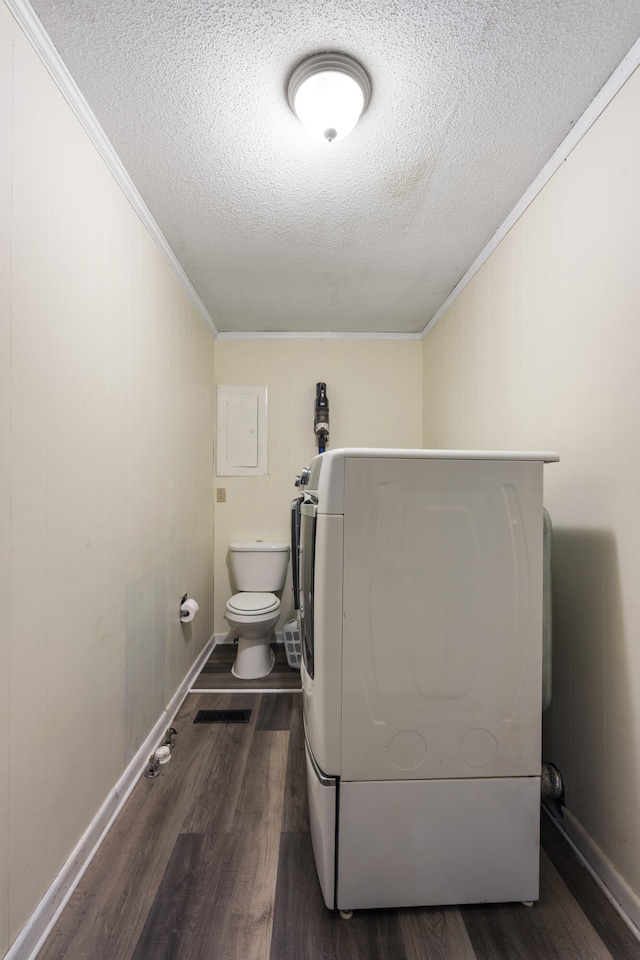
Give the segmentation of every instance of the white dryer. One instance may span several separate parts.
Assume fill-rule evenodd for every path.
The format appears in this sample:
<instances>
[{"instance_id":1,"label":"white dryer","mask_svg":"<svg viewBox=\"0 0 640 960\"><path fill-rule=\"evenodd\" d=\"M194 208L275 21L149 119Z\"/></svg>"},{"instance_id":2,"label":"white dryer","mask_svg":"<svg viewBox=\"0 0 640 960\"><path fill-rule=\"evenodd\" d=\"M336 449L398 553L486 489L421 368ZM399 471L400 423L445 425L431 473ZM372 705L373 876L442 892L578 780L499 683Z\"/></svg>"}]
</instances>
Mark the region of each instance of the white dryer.
<instances>
[{"instance_id":1,"label":"white dryer","mask_svg":"<svg viewBox=\"0 0 640 960\"><path fill-rule=\"evenodd\" d=\"M542 464L559 459L555 453L352 449L333 450L314 458L300 511L298 595L303 655L302 676L311 826L318 875L327 907L343 909L538 899L541 742L543 570Z\"/></svg>"}]
</instances>

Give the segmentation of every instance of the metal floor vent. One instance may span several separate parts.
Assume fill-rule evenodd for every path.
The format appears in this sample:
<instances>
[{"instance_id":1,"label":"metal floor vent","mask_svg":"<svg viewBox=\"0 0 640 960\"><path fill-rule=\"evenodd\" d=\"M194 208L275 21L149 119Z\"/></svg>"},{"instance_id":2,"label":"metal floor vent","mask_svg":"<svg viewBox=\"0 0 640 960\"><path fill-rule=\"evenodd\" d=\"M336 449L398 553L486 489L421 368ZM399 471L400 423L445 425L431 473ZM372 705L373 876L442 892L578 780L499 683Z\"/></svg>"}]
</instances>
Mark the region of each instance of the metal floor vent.
<instances>
[{"instance_id":1,"label":"metal floor vent","mask_svg":"<svg viewBox=\"0 0 640 960\"><path fill-rule=\"evenodd\" d=\"M200 710L196 715L193 722L196 723L248 723L251 715L251 709L226 709L221 710Z\"/></svg>"}]
</instances>

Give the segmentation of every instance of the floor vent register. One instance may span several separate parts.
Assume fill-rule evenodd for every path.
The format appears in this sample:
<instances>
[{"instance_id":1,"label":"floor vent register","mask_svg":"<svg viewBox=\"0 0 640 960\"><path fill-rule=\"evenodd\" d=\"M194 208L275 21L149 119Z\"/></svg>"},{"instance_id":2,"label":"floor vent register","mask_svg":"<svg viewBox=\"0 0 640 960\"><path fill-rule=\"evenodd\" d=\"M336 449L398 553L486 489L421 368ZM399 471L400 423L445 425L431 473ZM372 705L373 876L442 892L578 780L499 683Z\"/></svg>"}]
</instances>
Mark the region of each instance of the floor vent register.
<instances>
[{"instance_id":1,"label":"floor vent register","mask_svg":"<svg viewBox=\"0 0 640 960\"><path fill-rule=\"evenodd\" d=\"M251 715L251 709L226 709L221 710L200 710L196 715L193 722L196 723L248 723Z\"/></svg>"}]
</instances>

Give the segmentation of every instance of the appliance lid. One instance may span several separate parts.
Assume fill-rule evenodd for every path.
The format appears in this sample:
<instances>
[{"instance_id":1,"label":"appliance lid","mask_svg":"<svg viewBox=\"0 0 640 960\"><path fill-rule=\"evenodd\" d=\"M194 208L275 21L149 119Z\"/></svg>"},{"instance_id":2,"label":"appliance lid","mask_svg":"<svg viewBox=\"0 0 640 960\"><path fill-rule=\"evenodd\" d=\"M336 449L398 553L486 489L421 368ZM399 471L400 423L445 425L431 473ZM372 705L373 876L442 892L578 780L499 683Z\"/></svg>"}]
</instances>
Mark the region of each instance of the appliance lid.
<instances>
[{"instance_id":1,"label":"appliance lid","mask_svg":"<svg viewBox=\"0 0 640 960\"><path fill-rule=\"evenodd\" d=\"M280 606L280 602L276 595L272 593L252 592L244 592L233 595L227 603L227 609L240 615L252 615L265 614L273 612Z\"/></svg>"},{"instance_id":2,"label":"appliance lid","mask_svg":"<svg viewBox=\"0 0 640 960\"><path fill-rule=\"evenodd\" d=\"M405 460L500 461L530 461L548 463L559 461L557 452L475 450L368 448L337 448L316 456L311 463L311 474L308 486L308 496L314 498L319 505L319 513L340 515L344 513L345 463L351 459L382 460L386 459Z\"/></svg>"}]
</instances>

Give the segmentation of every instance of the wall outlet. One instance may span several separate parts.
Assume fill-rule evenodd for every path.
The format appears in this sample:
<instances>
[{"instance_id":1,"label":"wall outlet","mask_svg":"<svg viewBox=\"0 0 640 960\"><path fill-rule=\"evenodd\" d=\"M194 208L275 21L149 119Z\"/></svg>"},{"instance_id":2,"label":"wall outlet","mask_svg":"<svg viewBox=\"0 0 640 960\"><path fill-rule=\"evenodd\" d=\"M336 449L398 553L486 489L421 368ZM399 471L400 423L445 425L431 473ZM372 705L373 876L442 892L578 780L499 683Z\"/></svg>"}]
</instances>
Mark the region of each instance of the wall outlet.
<instances>
[{"instance_id":1,"label":"wall outlet","mask_svg":"<svg viewBox=\"0 0 640 960\"><path fill-rule=\"evenodd\" d=\"M226 501L226 488L217 488L217 502L221 503Z\"/></svg>"}]
</instances>

